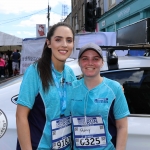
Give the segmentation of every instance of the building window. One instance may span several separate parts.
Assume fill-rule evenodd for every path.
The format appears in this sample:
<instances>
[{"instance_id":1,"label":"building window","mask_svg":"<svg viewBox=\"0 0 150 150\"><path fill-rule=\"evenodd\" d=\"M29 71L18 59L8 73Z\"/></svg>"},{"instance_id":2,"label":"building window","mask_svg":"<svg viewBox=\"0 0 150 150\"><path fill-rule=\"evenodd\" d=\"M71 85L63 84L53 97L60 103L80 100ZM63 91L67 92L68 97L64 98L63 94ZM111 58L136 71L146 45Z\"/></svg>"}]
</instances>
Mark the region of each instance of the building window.
<instances>
[{"instance_id":1,"label":"building window","mask_svg":"<svg viewBox=\"0 0 150 150\"><path fill-rule=\"evenodd\" d=\"M109 7L113 7L116 3L116 0L109 0Z\"/></svg>"},{"instance_id":2,"label":"building window","mask_svg":"<svg viewBox=\"0 0 150 150\"><path fill-rule=\"evenodd\" d=\"M72 5L74 8L75 5L75 1L77 0L72 0Z\"/></svg>"},{"instance_id":3,"label":"building window","mask_svg":"<svg viewBox=\"0 0 150 150\"><path fill-rule=\"evenodd\" d=\"M98 0L98 7L102 6L101 5L100 2L101 4L101 0Z\"/></svg>"},{"instance_id":4,"label":"building window","mask_svg":"<svg viewBox=\"0 0 150 150\"><path fill-rule=\"evenodd\" d=\"M74 29L74 17L72 17L72 25Z\"/></svg>"},{"instance_id":5,"label":"building window","mask_svg":"<svg viewBox=\"0 0 150 150\"><path fill-rule=\"evenodd\" d=\"M82 13L82 9L79 9L78 14L78 19L79 31L81 28L81 23Z\"/></svg>"}]
</instances>

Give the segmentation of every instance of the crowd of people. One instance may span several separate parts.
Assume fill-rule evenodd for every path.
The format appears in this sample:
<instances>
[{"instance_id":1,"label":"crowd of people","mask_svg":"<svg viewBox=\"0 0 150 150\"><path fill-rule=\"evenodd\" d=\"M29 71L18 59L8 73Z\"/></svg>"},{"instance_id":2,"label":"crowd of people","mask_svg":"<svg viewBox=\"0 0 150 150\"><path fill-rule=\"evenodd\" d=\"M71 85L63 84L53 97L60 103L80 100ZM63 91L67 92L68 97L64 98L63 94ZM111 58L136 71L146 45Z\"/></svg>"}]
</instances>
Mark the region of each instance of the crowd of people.
<instances>
[{"instance_id":1,"label":"crowd of people","mask_svg":"<svg viewBox=\"0 0 150 150\"><path fill-rule=\"evenodd\" d=\"M0 55L0 78L4 78L4 77L6 78L17 75L18 73L19 75L20 65L20 60L21 56L19 50L15 49L12 51L8 50L7 52L1 52Z\"/></svg>"},{"instance_id":2,"label":"crowd of people","mask_svg":"<svg viewBox=\"0 0 150 150\"><path fill-rule=\"evenodd\" d=\"M51 27L47 35L41 58L37 61L29 66L24 74L17 102L16 119L18 140L16 150L49 150L53 149L74 150L125 150L126 145L128 128L127 117L130 113L128 107L121 85L117 82L101 76L100 71L104 63L102 52L101 48L97 44L91 43L81 47L78 58L78 62L83 74L83 79L77 81L72 69L69 66L65 65L65 62L72 52L74 46L75 34L71 26L63 22L59 22Z\"/></svg>"}]
</instances>

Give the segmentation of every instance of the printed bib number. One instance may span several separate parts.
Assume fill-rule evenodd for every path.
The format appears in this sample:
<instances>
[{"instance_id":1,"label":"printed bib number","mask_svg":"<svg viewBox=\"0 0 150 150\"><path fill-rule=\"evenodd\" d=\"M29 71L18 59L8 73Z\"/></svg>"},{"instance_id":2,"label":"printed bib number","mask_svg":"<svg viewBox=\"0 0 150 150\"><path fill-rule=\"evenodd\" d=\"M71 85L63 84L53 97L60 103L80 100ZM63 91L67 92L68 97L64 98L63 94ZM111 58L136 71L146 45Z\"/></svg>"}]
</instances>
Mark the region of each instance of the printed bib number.
<instances>
[{"instance_id":1,"label":"printed bib number","mask_svg":"<svg viewBox=\"0 0 150 150\"><path fill-rule=\"evenodd\" d=\"M106 144L106 137L105 136L103 137L98 137L84 138L76 138L76 145L79 146L99 146L97 145L101 146L102 144L102 146Z\"/></svg>"},{"instance_id":2,"label":"printed bib number","mask_svg":"<svg viewBox=\"0 0 150 150\"><path fill-rule=\"evenodd\" d=\"M64 149L69 146L70 146L71 142L71 117L69 116L70 117L65 117L54 120L51 123L52 138L52 142L53 148L51 149Z\"/></svg>"},{"instance_id":3,"label":"printed bib number","mask_svg":"<svg viewBox=\"0 0 150 150\"><path fill-rule=\"evenodd\" d=\"M84 117L74 117L72 118L73 122L74 132L74 137L75 143L77 148L94 148L103 147L107 146L107 142L106 137L105 127L101 116L87 117L88 116Z\"/></svg>"},{"instance_id":4,"label":"printed bib number","mask_svg":"<svg viewBox=\"0 0 150 150\"><path fill-rule=\"evenodd\" d=\"M70 145L71 141L71 137L70 136L63 139L53 143L53 149L61 149L69 145Z\"/></svg>"}]
</instances>

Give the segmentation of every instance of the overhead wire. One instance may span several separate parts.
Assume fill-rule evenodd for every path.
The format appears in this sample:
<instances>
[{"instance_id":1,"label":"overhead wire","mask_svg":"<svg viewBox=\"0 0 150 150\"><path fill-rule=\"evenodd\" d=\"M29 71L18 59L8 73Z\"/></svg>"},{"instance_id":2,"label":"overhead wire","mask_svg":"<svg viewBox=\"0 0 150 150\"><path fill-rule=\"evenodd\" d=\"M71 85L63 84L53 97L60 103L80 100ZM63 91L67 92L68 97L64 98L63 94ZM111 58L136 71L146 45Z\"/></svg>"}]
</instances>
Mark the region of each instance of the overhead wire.
<instances>
[{"instance_id":1,"label":"overhead wire","mask_svg":"<svg viewBox=\"0 0 150 150\"><path fill-rule=\"evenodd\" d=\"M12 22L25 18L32 16L41 12L47 11L47 8L46 8L42 10L32 14L25 16L17 18L10 19L4 20L0 20L0 25L6 24ZM61 14L54 11L51 11L57 14ZM2 23L1 24L1 22L2 22Z\"/></svg>"},{"instance_id":2,"label":"overhead wire","mask_svg":"<svg viewBox=\"0 0 150 150\"><path fill-rule=\"evenodd\" d=\"M19 20L25 18L32 16L39 13L43 12L47 10L47 8L42 10L41 10L35 13L25 16L17 18L9 19L0 21L0 25L5 24ZM1 22L2 22L2 23L1 24Z\"/></svg>"}]
</instances>

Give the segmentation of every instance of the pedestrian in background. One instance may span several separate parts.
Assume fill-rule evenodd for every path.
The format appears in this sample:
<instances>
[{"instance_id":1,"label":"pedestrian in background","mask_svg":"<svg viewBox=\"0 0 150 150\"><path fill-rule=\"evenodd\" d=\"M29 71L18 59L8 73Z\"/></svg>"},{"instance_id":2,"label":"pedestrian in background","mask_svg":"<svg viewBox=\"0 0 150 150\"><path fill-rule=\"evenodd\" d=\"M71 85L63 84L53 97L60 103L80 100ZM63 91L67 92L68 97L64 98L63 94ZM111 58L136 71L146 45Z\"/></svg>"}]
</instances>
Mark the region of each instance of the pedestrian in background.
<instances>
[{"instance_id":1,"label":"pedestrian in background","mask_svg":"<svg viewBox=\"0 0 150 150\"><path fill-rule=\"evenodd\" d=\"M65 65L65 62L72 52L74 44L74 32L72 28L66 23L60 22L51 27L51 28L47 35L47 39L45 44L41 58L33 64L29 66L24 75L22 83L20 89L19 96L17 102L17 107L16 118L18 138L17 146L17 150L41 150L60 149L71 150L71 122L70 113L67 113L66 109L66 105L67 101L71 95L71 82L75 80L76 78L71 68Z\"/></svg>"},{"instance_id":2,"label":"pedestrian in background","mask_svg":"<svg viewBox=\"0 0 150 150\"><path fill-rule=\"evenodd\" d=\"M13 72L13 76L15 76L19 70L19 65L20 55L17 51L15 48L11 56L12 60L12 66Z\"/></svg>"},{"instance_id":3,"label":"pedestrian in background","mask_svg":"<svg viewBox=\"0 0 150 150\"><path fill-rule=\"evenodd\" d=\"M21 54L19 50L17 48L17 52L20 54L19 65L19 69L20 67L20 66Z\"/></svg>"},{"instance_id":4,"label":"pedestrian in background","mask_svg":"<svg viewBox=\"0 0 150 150\"><path fill-rule=\"evenodd\" d=\"M101 48L97 45L93 43L89 43L84 46L80 49L79 55L78 57L79 65L82 71L84 77L80 80L73 81L73 90L72 97L69 104L71 106L70 110L72 115L72 120L73 120L72 124L74 139L74 150L86 150L84 149L91 150L125 150L127 138L127 128L128 130L127 121L127 116L130 114L129 111L126 99L123 92L122 88L118 82L111 80L100 75L100 70L104 62Z\"/></svg>"},{"instance_id":5,"label":"pedestrian in background","mask_svg":"<svg viewBox=\"0 0 150 150\"><path fill-rule=\"evenodd\" d=\"M5 72L4 70L5 74L5 77L8 77L9 76L9 72L8 67L9 69L9 65L8 61L9 63L9 58L6 52L4 52L3 57L3 58L5 61Z\"/></svg>"},{"instance_id":6,"label":"pedestrian in background","mask_svg":"<svg viewBox=\"0 0 150 150\"><path fill-rule=\"evenodd\" d=\"M0 77L3 77L1 78L5 77L5 61L2 57L2 54L0 52Z\"/></svg>"},{"instance_id":7,"label":"pedestrian in background","mask_svg":"<svg viewBox=\"0 0 150 150\"><path fill-rule=\"evenodd\" d=\"M7 52L4 52L3 57L4 60L7 61L9 60L9 58L7 54L5 53Z\"/></svg>"}]
</instances>

